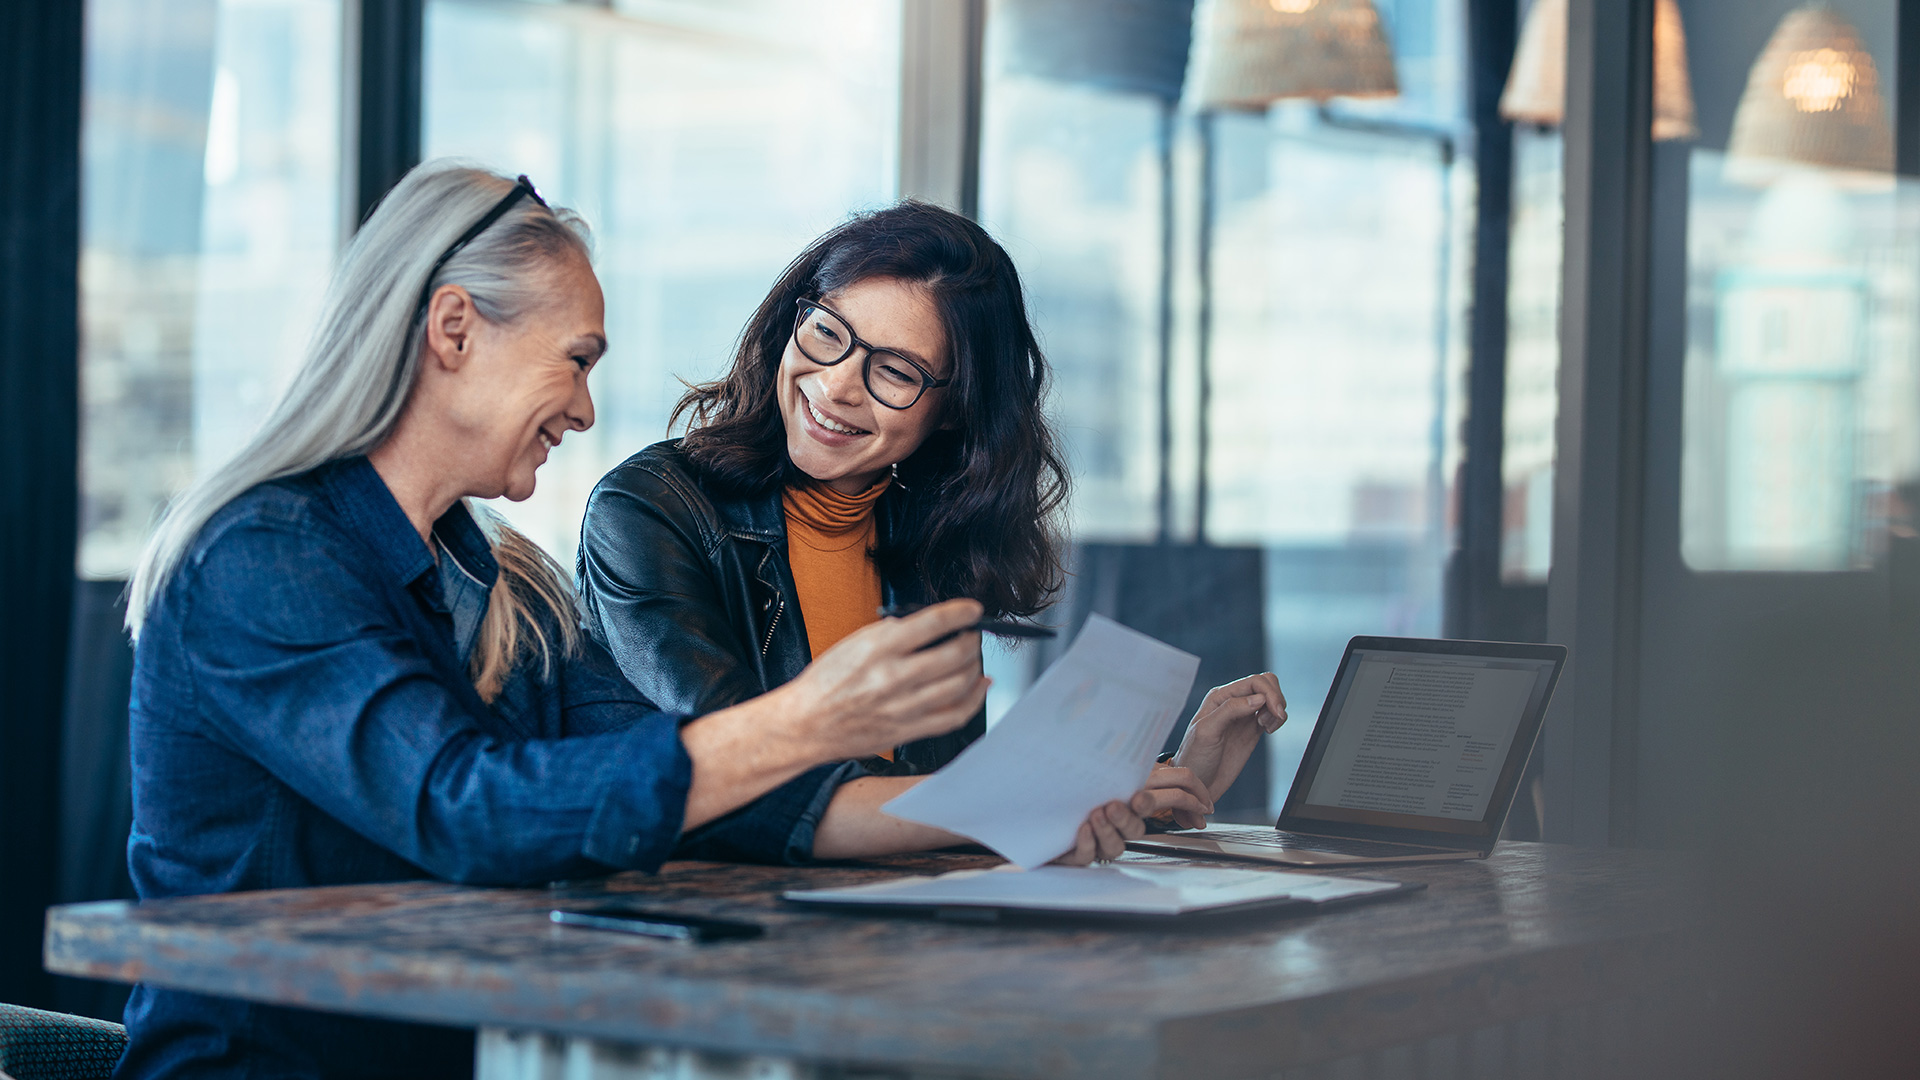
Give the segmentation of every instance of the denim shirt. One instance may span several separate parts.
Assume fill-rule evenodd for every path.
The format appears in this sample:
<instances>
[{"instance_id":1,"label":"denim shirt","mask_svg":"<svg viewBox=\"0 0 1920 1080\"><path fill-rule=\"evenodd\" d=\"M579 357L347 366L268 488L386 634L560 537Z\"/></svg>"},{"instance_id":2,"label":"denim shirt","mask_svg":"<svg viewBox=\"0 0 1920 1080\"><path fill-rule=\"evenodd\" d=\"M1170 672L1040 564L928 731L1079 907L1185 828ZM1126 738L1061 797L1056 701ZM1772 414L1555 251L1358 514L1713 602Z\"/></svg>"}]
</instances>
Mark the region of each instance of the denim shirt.
<instances>
[{"instance_id":1,"label":"denim shirt","mask_svg":"<svg viewBox=\"0 0 1920 1080\"><path fill-rule=\"evenodd\" d=\"M680 717L654 709L590 639L569 657L525 657L491 706L474 692L466 663L498 571L486 538L460 503L434 524L439 565L367 459L353 458L253 488L207 522L153 604L136 645L131 712L134 820L128 860L140 898L429 878L475 884L525 885L632 869L651 871L689 843L775 862L809 854L827 765L684 839L679 835L692 766L677 734ZM126 1008L131 1044L116 1076L470 1075L472 1034L227 1001L140 985Z\"/></svg>"}]
</instances>

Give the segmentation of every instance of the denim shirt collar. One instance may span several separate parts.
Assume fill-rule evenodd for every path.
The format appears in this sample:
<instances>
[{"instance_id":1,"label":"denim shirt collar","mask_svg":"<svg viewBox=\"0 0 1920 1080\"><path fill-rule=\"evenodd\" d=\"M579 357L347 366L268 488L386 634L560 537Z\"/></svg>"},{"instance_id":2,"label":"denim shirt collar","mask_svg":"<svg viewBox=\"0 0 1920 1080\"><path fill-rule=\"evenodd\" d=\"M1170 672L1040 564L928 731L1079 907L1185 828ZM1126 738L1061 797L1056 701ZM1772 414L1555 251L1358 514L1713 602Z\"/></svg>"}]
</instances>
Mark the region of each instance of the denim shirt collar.
<instances>
[{"instance_id":1,"label":"denim shirt collar","mask_svg":"<svg viewBox=\"0 0 1920 1080\"><path fill-rule=\"evenodd\" d=\"M435 566L435 559L369 460L363 456L344 460L325 480L336 504L397 585L407 588ZM457 502L433 524L434 536L467 576L489 591L499 574L488 540L461 500Z\"/></svg>"},{"instance_id":2,"label":"denim shirt collar","mask_svg":"<svg viewBox=\"0 0 1920 1080\"><path fill-rule=\"evenodd\" d=\"M459 500L434 524L433 533L446 557L451 560L459 573L483 590L490 591L498 579L499 569L489 540L467 509L464 500Z\"/></svg>"},{"instance_id":3,"label":"denim shirt collar","mask_svg":"<svg viewBox=\"0 0 1920 1080\"><path fill-rule=\"evenodd\" d=\"M450 535L459 531L444 516L433 531L439 543L437 559L441 601L452 620L455 650L462 664L469 663L490 602L492 583L498 578L490 574L485 580L480 575L484 568L469 569L481 558L492 564L492 557L483 551L468 550L462 555L456 550L471 547L465 538L457 540ZM463 524L472 527L470 519Z\"/></svg>"}]
</instances>

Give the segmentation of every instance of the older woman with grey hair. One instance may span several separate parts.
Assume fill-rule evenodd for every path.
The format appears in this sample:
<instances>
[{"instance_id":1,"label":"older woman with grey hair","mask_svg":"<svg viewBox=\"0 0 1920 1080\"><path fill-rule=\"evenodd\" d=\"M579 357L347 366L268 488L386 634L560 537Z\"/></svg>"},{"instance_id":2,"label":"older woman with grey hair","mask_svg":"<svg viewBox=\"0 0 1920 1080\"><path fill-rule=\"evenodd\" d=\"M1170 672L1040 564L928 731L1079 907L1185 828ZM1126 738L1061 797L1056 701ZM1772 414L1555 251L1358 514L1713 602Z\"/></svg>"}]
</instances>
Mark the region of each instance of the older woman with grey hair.
<instances>
[{"instance_id":1,"label":"older woman with grey hair","mask_svg":"<svg viewBox=\"0 0 1920 1080\"><path fill-rule=\"evenodd\" d=\"M710 849L771 860L805 860L845 759L962 726L984 700L974 602L957 601L868 628L822 656L796 680L760 697L692 719L659 712L629 685L605 651L581 634L571 586L548 555L466 500L531 495L537 469L565 436L594 422L586 378L606 349L602 299L579 218L547 206L524 176L517 183L477 170L431 163L406 176L353 238L334 277L311 348L289 390L244 450L177 499L147 546L130 587L128 624L137 636L131 721L135 818L128 859L141 898L422 878L514 885L658 866L673 853ZM118 1076L470 1076L471 1034L280 1009L140 985L126 1008L131 1042ZM1143 827L1132 807L1114 802L1090 815L1073 860L1115 856Z\"/></svg>"}]
</instances>

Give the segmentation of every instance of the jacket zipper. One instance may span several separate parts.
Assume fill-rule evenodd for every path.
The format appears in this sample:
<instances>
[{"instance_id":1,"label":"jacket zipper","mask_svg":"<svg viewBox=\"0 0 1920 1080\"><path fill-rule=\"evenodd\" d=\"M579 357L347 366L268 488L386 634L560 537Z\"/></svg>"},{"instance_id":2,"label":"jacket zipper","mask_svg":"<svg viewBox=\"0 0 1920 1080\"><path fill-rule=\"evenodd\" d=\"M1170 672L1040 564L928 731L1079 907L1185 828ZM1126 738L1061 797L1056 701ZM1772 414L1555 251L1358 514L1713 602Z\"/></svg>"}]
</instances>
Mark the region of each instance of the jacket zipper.
<instances>
[{"instance_id":1,"label":"jacket zipper","mask_svg":"<svg viewBox=\"0 0 1920 1080\"><path fill-rule=\"evenodd\" d=\"M761 654L763 661L768 653L774 632L784 608L784 600L778 600L776 604L773 616L769 623L762 646Z\"/></svg>"},{"instance_id":2,"label":"jacket zipper","mask_svg":"<svg viewBox=\"0 0 1920 1080\"><path fill-rule=\"evenodd\" d=\"M769 588L772 593L769 604L774 610L761 645L761 657L764 661L770 649L772 638L784 609L784 599L777 583L768 579L767 566L772 559L772 550L770 546L757 569L757 575L761 583Z\"/></svg>"}]
</instances>

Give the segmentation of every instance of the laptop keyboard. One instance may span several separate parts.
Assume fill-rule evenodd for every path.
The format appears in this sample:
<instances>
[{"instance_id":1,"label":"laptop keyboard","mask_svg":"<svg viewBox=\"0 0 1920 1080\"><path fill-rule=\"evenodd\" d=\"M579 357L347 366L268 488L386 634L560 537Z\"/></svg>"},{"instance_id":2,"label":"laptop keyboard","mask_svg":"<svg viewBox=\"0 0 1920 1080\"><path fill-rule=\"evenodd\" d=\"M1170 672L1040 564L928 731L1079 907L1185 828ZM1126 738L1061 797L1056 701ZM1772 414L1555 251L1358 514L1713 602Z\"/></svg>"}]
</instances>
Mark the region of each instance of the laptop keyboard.
<instances>
[{"instance_id":1,"label":"laptop keyboard","mask_svg":"<svg viewBox=\"0 0 1920 1080\"><path fill-rule=\"evenodd\" d=\"M1436 848L1372 841L1312 836L1262 827L1212 826L1207 829L1183 834L1212 840L1267 848L1301 850L1332 854L1377 857L1437 854Z\"/></svg>"}]
</instances>

